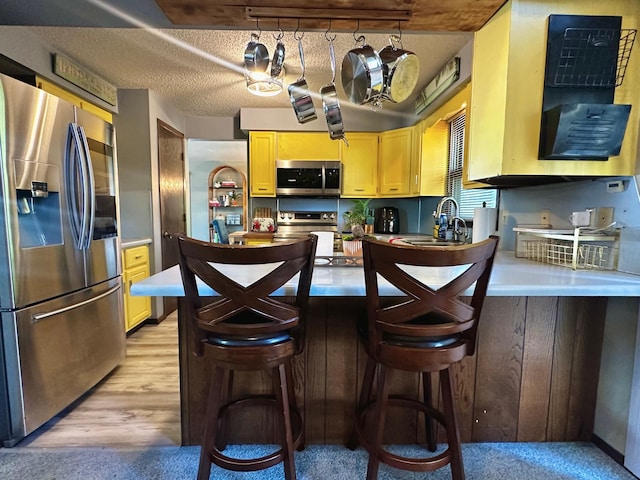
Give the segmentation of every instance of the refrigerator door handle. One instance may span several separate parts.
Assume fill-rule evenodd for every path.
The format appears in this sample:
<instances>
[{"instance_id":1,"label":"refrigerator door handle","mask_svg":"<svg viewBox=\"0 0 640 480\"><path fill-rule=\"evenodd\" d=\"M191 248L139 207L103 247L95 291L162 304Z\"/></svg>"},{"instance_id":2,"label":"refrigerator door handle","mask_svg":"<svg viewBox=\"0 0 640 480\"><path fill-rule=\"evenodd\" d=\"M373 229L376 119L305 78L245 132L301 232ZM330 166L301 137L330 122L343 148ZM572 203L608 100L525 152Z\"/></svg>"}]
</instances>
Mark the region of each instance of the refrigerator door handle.
<instances>
[{"instance_id":1,"label":"refrigerator door handle","mask_svg":"<svg viewBox=\"0 0 640 480\"><path fill-rule=\"evenodd\" d=\"M65 182L67 189L67 201L73 234L75 247L79 250L86 250L85 240L87 227L87 210L89 207L89 202L87 196L87 171L82 142L80 138L77 124L70 122L68 131L64 173L65 173Z\"/></svg>"},{"instance_id":2,"label":"refrigerator door handle","mask_svg":"<svg viewBox=\"0 0 640 480\"><path fill-rule=\"evenodd\" d=\"M88 249L92 239L95 220L95 184L91 156L86 134L82 126L78 126L79 137L84 154L83 158L87 174L86 177L86 181L84 185L85 197L88 203L88 209L85 210L85 215L86 219L84 235L84 250Z\"/></svg>"},{"instance_id":3,"label":"refrigerator door handle","mask_svg":"<svg viewBox=\"0 0 640 480\"><path fill-rule=\"evenodd\" d=\"M61 314L75 309L89 304L97 301L112 294L121 288L121 284L119 284L107 291L99 295L83 301L63 308L48 312L35 314L32 315L32 323L36 323L47 318Z\"/></svg>"}]
</instances>

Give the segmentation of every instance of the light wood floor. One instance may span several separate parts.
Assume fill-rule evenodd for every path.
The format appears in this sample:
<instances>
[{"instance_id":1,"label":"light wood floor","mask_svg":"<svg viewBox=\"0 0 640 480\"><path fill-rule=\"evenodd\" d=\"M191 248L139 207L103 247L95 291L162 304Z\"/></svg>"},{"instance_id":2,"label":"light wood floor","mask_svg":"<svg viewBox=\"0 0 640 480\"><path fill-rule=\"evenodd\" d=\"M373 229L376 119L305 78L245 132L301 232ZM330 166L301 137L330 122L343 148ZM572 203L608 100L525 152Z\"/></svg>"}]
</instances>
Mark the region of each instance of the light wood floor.
<instances>
[{"instance_id":1,"label":"light wood floor","mask_svg":"<svg viewBox=\"0 0 640 480\"><path fill-rule=\"evenodd\" d=\"M103 446L181 445L177 315L175 311L159 324L144 325L127 339L127 355L125 361L100 383L69 407L19 443L17 447Z\"/></svg>"}]
</instances>

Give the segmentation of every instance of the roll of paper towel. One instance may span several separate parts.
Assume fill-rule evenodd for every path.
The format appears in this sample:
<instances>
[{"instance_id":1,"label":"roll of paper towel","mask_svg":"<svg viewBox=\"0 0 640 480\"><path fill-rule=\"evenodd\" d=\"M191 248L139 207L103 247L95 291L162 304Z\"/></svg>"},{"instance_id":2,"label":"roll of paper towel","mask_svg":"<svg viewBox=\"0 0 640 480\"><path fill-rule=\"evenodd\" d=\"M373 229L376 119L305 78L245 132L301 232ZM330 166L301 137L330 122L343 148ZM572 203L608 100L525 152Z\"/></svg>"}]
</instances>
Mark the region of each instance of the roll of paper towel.
<instances>
[{"instance_id":1,"label":"roll of paper towel","mask_svg":"<svg viewBox=\"0 0 640 480\"><path fill-rule=\"evenodd\" d=\"M497 224L497 218L498 208L490 208L483 207L479 208L474 208L473 226L472 233L472 244L486 239L491 235L495 233Z\"/></svg>"}]
</instances>

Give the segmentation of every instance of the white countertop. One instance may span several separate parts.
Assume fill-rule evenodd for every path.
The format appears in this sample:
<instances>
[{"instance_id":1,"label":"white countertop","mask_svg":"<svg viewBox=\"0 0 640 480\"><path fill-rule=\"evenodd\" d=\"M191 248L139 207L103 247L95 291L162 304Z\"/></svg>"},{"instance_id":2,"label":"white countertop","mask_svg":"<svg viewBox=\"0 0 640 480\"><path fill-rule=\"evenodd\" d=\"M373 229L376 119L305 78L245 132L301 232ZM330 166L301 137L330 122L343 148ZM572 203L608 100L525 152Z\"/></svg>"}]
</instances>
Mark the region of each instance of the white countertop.
<instances>
[{"instance_id":1,"label":"white countertop","mask_svg":"<svg viewBox=\"0 0 640 480\"><path fill-rule=\"evenodd\" d=\"M121 242L121 248L124 249L153 243L151 238L137 238L135 239L122 239Z\"/></svg>"},{"instance_id":2,"label":"white countertop","mask_svg":"<svg viewBox=\"0 0 640 480\"><path fill-rule=\"evenodd\" d=\"M640 297L640 276L615 271L573 270L569 268L544 264L514 257L514 252L501 251L497 254L488 291L488 296L573 296ZM314 270L310 294L314 296L365 296L363 268L354 266L334 267L315 266ZM138 296L183 296L184 292L178 265L131 285L131 294ZM440 286L446 283L451 274L451 270L439 269L420 270L420 275L413 271L425 283L432 286ZM246 285L252 281L252 275L260 274L255 268L233 267L235 280ZM295 295L295 281L291 281L275 293L282 295ZM385 295L393 295L399 293L396 289L385 282L380 291ZM211 295L215 293L202 283L200 286L202 295Z\"/></svg>"}]
</instances>

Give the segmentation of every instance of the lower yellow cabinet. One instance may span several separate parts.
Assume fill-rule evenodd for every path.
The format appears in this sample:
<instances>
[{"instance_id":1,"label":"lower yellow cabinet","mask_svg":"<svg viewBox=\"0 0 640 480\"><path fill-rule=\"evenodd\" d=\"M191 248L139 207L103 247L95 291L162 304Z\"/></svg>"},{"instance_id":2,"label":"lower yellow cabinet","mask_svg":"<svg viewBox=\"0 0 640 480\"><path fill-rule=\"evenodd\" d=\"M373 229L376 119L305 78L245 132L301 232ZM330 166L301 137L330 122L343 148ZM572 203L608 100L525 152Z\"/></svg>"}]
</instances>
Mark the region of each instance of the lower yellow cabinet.
<instances>
[{"instance_id":1,"label":"lower yellow cabinet","mask_svg":"<svg viewBox=\"0 0 640 480\"><path fill-rule=\"evenodd\" d=\"M151 316L151 297L132 296L130 293L131 286L135 283L150 276L149 258L149 251L148 246L144 245L124 249L122 253L123 261L124 303L126 327L127 332Z\"/></svg>"}]
</instances>

